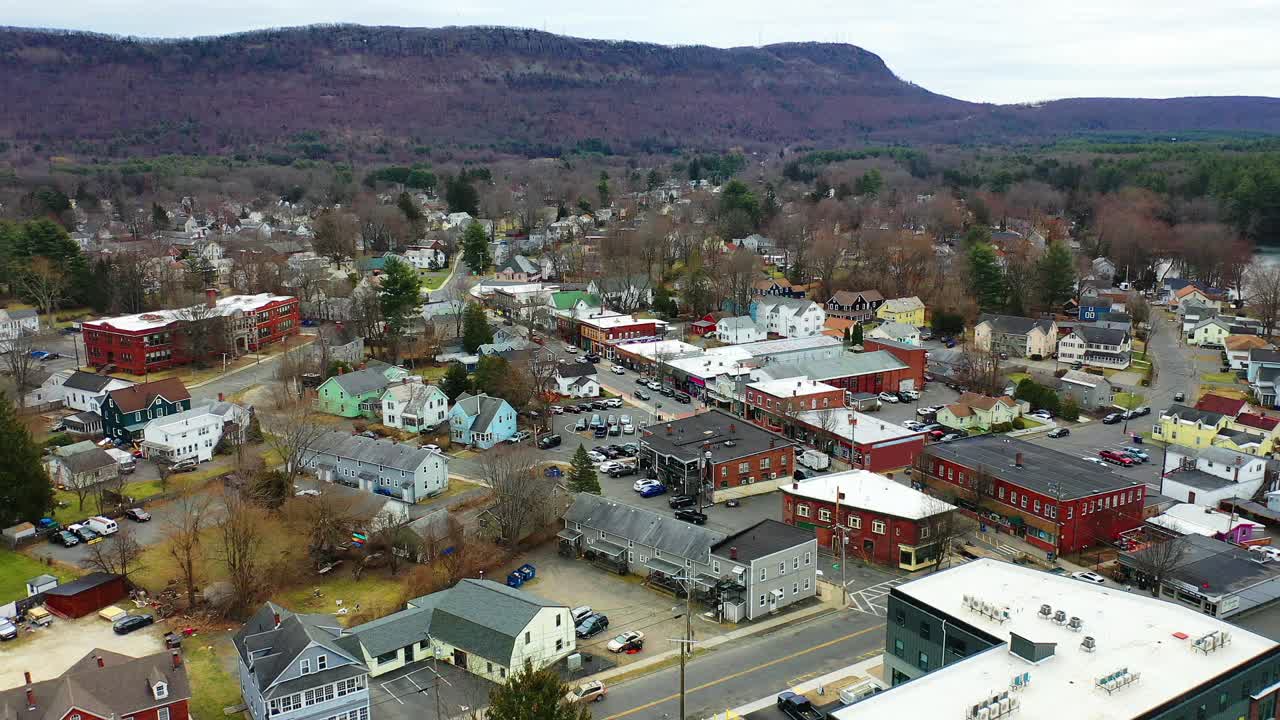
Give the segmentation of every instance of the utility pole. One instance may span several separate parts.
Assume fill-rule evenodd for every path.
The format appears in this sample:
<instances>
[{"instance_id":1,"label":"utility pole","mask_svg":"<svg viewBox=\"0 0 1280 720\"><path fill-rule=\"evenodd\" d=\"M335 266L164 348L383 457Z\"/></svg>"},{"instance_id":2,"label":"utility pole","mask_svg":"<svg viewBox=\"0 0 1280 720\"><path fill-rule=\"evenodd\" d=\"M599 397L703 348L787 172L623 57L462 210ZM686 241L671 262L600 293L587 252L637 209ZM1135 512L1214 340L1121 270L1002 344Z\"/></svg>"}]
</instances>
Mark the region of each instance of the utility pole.
<instances>
[{"instance_id":1,"label":"utility pole","mask_svg":"<svg viewBox=\"0 0 1280 720\"><path fill-rule=\"evenodd\" d=\"M840 540L840 558L841 580L842 608L848 606L846 546L847 548L847 528L845 524L841 522L840 504L843 494L837 486L835 509L835 527L839 534Z\"/></svg>"},{"instance_id":2,"label":"utility pole","mask_svg":"<svg viewBox=\"0 0 1280 720\"><path fill-rule=\"evenodd\" d=\"M692 636L691 618L692 614L692 594L697 582L692 575L685 574L674 578L685 592L685 626L683 638L671 640L680 645L680 665L679 720L686 720L686 671L687 659L695 642Z\"/></svg>"}]
</instances>

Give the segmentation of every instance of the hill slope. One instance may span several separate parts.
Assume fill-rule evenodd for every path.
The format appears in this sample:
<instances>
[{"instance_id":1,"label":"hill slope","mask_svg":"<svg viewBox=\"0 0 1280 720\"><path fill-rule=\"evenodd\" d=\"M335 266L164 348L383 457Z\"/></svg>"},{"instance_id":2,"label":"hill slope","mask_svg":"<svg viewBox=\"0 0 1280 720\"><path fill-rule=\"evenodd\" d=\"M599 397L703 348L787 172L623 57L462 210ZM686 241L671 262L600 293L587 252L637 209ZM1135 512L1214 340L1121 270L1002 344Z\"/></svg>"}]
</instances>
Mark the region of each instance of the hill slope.
<instances>
[{"instance_id":1,"label":"hill slope","mask_svg":"<svg viewBox=\"0 0 1280 720\"><path fill-rule=\"evenodd\" d=\"M865 141L954 141L1030 139L1078 131L1280 130L1280 100L1260 98L1201 98L1161 101L1103 99L1062 101L1035 107L978 105L931 93L896 77L878 56L850 45L803 43L724 49L585 40L526 30L498 28L409 29L388 27L322 26L176 41L142 41L87 34L0 29L0 139L36 140L89 153L228 152L284 146L312 155L362 153L382 146L394 154L414 145L491 145L519 152L548 152L594 138L618 150L794 144L845 145Z\"/></svg>"}]
</instances>

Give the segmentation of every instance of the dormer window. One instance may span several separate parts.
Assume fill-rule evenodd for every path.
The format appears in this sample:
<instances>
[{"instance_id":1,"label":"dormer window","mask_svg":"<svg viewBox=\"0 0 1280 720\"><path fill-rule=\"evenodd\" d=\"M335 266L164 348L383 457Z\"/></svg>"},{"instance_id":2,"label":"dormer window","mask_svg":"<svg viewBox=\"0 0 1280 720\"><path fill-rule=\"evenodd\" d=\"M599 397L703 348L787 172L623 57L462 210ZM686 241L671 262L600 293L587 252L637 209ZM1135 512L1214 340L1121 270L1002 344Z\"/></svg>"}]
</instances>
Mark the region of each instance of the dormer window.
<instances>
[{"instance_id":1,"label":"dormer window","mask_svg":"<svg viewBox=\"0 0 1280 720\"><path fill-rule=\"evenodd\" d=\"M159 700L167 698L168 694L168 687L166 682L155 682L152 687L155 699Z\"/></svg>"}]
</instances>

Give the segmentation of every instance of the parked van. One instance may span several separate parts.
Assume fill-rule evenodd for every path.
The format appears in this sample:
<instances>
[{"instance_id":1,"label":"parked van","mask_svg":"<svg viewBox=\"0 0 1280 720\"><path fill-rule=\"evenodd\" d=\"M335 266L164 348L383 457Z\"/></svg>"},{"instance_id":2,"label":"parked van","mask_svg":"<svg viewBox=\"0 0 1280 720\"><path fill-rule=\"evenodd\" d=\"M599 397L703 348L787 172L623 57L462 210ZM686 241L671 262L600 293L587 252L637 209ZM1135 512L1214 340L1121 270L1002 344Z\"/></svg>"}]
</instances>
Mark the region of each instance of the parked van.
<instances>
[{"instance_id":1,"label":"parked van","mask_svg":"<svg viewBox=\"0 0 1280 720\"><path fill-rule=\"evenodd\" d=\"M589 423L589 427L593 429L603 427L604 423L602 419L600 414L593 414Z\"/></svg>"},{"instance_id":2,"label":"parked van","mask_svg":"<svg viewBox=\"0 0 1280 720\"><path fill-rule=\"evenodd\" d=\"M118 527L115 521L105 517L99 516L89 517L87 523L89 527L99 534L105 536L118 532Z\"/></svg>"},{"instance_id":3,"label":"parked van","mask_svg":"<svg viewBox=\"0 0 1280 720\"><path fill-rule=\"evenodd\" d=\"M798 463L803 466L815 470L826 470L830 465L830 459L827 455L816 450L809 449L804 451L797 459Z\"/></svg>"},{"instance_id":4,"label":"parked van","mask_svg":"<svg viewBox=\"0 0 1280 720\"><path fill-rule=\"evenodd\" d=\"M115 448L110 448L105 451L118 463L121 473L132 473L136 468L136 460L131 453Z\"/></svg>"}]
</instances>

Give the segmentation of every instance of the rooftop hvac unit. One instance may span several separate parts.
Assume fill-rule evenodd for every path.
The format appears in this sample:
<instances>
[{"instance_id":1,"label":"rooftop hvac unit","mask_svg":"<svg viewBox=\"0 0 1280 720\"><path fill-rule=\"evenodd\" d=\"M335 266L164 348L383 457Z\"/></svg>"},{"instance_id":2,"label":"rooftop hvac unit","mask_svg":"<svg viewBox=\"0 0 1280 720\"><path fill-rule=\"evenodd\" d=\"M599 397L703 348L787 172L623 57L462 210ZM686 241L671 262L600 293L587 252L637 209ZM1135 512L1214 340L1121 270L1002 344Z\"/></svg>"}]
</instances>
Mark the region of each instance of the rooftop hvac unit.
<instances>
[{"instance_id":1,"label":"rooftop hvac unit","mask_svg":"<svg viewBox=\"0 0 1280 720\"><path fill-rule=\"evenodd\" d=\"M1089 652L1094 652L1096 649L1096 642L1094 636L1085 636L1082 641L1081 646L1082 650Z\"/></svg>"},{"instance_id":2,"label":"rooftop hvac unit","mask_svg":"<svg viewBox=\"0 0 1280 720\"><path fill-rule=\"evenodd\" d=\"M978 710L978 712L976 716L977 720L990 720L991 714L989 708L983 707Z\"/></svg>"},{"instance_id":3,"label":"rooftop hvac unit","mask_svg":"<svg viewBox=\"0 0 1280 720\"><path fill-rule=\"evenodd\" d=\"M1047 604L1042 604L1038 613L1041 618L1046 619L1050 618L1053 612L1051 606Z\"/></svg>"},{"instance_id":4,"label":"rooftop hvac unit","mask_svg":"<svg viewBox=\"0 0 1280 720\"><path fill-rule=\"evenodd\" d=\"M1061 610L1059 610L1054 613L1053 621L1057 624L1062 625L1066 624L1067 620L1067 616L1065 612Z\"/></svg>"},{"instance_id":5,"label":"rooftop hvac unit","mask_svg":"<svg viewBox=\"0 0 1280 720\"><path fill-rule=\"evenodd\" d=\"M1072 616L1069 621L1068 624L1069 629L1078 632L1082 630L1082 620L1077 616Z\"/></svg>"}]
</instances>

